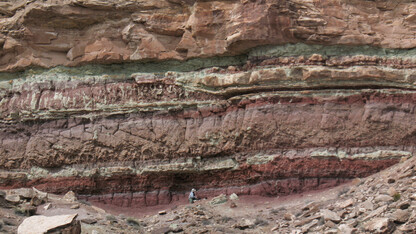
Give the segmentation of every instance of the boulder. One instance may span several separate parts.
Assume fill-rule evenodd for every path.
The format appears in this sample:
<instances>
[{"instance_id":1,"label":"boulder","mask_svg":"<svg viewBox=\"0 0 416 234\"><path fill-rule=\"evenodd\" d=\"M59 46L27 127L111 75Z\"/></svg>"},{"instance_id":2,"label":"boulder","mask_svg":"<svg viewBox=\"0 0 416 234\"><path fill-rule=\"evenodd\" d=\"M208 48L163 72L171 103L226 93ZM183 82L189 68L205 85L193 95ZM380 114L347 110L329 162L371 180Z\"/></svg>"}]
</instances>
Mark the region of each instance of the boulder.
<instances>
[{"instance_id":1,"label":"boulder","mask_svg":"<svg viewBox=\"0 0 416 234\"><path fill-rule=\"evenodd\" d=\"M218 196L213 198L210 202L211 205L215 205L220 204L227 202L227 200L228 200L226 195L222 194Z\"/></svg>"},{"instance_id":2,"label":"boulder","mask_svg":"<svg viewBox=\"0 0 416 234\"><path fill-rule=\"evenodd\" d=\"M75 193L72 191L67 192L64 196L63 199L70 202L74 202L78 200L77 199Z\"/></svg>"},{"instance_id":3,"label":"boulder","mask_svg":"<svg viewBox=\"0 0 416 234\"><path fill-rule=\"evenodd\" d=\"M40 215L27 218L22 222L18 228L17 233L20 234L32 234L55 233L60 233L81 234L81 227L80 222L76 220L77 214L72 214L70 215L63 215L51 216L49 217Z\"/></svg>"}]
</instances>

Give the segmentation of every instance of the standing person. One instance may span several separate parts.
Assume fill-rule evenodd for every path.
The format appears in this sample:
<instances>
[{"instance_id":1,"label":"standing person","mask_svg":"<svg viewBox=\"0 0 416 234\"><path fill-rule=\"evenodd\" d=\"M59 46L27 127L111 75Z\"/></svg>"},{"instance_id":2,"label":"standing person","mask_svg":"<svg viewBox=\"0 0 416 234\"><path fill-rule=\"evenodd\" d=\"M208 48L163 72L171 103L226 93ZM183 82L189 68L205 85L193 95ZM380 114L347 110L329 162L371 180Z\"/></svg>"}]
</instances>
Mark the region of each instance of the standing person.
<instances>
[{"instance_id":1,"label":"standing person","mask_svg":"<svg viewBox=\"0 0 416 234\"><path fill-rule=\"evenodd\" d=\"M197 197L195 193L197 191L193 188L190 193L189 196L189 201L191 204L194 203L195 200L197 200Z\"/></svg>"}]
</instances>

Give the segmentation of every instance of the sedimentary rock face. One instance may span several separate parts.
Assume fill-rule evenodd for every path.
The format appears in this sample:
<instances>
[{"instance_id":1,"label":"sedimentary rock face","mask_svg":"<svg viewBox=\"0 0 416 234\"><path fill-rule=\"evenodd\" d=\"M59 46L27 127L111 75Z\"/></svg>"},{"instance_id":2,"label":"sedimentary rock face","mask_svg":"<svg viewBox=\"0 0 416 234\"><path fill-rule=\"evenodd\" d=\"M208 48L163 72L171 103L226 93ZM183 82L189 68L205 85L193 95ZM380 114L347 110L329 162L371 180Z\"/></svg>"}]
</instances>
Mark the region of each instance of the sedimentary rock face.
<instances>
[{"instance_id":1,"label":"sedimentary rock face","mask_svg":"<svg viewBox=\"0 0 416 234\"><path fill-rule=\"evenodd\" d=\"M66 1L16 1L0 3L1 14L0 89L0 169L9 170L1 175L1 187L38 186L45 190L56 192L73 190L88 197L109 200L118 205L154 205L181 198L191 187L197 187L200 195L226 193L271 195L285 194L334 185L352 178L365 176L398 162L401 157L411 157L415 150L416 60L416 4L412 1L302 1L298 0L276 1L269 0L215 1L170 0L162 1L106 1L70 0Z\"/></svg>"}]
</instances>

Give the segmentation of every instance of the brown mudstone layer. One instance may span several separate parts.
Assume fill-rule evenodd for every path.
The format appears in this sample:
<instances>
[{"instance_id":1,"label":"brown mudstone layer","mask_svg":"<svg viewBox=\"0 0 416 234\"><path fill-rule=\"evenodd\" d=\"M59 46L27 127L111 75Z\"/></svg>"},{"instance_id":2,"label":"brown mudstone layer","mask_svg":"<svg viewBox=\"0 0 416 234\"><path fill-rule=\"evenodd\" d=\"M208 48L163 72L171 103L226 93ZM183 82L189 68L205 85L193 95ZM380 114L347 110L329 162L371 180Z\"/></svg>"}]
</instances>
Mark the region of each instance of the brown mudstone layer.
<instances>
[{"instance_id":1,"label":"brown mudstone layer","mask_svg":"<svg viewBox=\"0 0 416 234\"><path fill-rule=\"evenodd\" d=\"M358 177L364 177L397 163L401 159L395 158L377 159L373 160L367 159L340 159L332 157L326 158L302 157L293 158L283 157L277 157L268 163L251 165L243 162L237 169L215 170L200 172L158 172L139 174L129 174L108 176L74 177L48 177L36 179L30 179L3 181L0 188L4 189L24 187L35 187L41 190L54 193L64 193L70 190L75 191L81 198L90 200L103 202L121 206L131 206L136 207L166 204L172 201L186 199L186 194L190 188L197 188L199 197L211 197L223 193L227 194L272 196L285 195L311 190L331 187Z\"/></svg>"}]
</instances>

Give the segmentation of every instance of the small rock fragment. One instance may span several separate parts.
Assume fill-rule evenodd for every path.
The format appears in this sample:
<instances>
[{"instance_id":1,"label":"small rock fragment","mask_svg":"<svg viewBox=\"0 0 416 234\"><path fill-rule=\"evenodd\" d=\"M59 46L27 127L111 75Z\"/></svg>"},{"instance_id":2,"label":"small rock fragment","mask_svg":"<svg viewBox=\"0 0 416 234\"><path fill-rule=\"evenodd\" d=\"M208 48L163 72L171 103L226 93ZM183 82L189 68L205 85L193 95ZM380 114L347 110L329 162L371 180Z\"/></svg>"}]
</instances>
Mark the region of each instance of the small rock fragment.
<instances>
[{"instance_id":1,"label":"small rock fragment","mask_svg":"<svg viewBox=\"0 0 416 234\"><path fill-rule=\"evenodd\" d=\"M292 214L290 213L285 213L284 216L284 220L291 221L295 220L296 217Z\"/></svg>"},{"instance_id":2,"label":"small rock fragment","mask_svg":"<svg viewBox=\"0 0 416 234\"><path fill-rule=\"evenodd\" d=\"M396 193L397 195L397 192L395 188L394 187L390 187L387 192L387 194L391 196L391 197L395 196Z\"/></svg>"},{"instance_id":3,"label":"small rock fragment","mask_svg":"<svg viewBox=\"0 0 416 234\"><path fill-rule=\"evenodd\" d=\"M338 207L343 209L347 207L352 206L354 203L354 199L350 198L351 199L348 199L344 201L337 203L337 205Z\"/></svg>"},{"instance_id":4,"label":"small rock fragment","mask_svg":"<svg viewBox=\"0 0 416 234\"><path fill-rule=\"evenodd\" d=\"M321 214L325 221L328 221L329 220L335 223L339 223L341 221L341 217L336 213L327 209L322 209L321 212Z\"/></svg>"},{"instance_id":5,"label":"small rock fragment","mask_svg":"<svg viewBox=\"0 0 416 234\"><path fill-rule=\"evenodd\" d=\"M170 231L174 232L175 233L183 231L183 228L177 224L171 224L169 227Z\"/></svg>"},{"instance_id":6,"label":"small rock fragment","mask_svg":"<svg viewBox=\"0 0 416 234\"><path fill-rule=\"evenodd\" d=\"M48 209L52 208L52 204L51 203L47 203L44 207L44 210L48 210Z\"/></svg>"},{"instance_id":7,"label":"small rock fragment","mask_svg":"<svg viewBox=\"0 0 416 234\"><path fill-rule=\"evenodd\" d=\"M355 229L346 224L343 224L339 225L338 230L341 232L339 233L347 234L351 234L355 232Z\"/></svg>"},{"instance_id":8,"label":"small rock fragment","mask_svg":"<svg viewBox=\"0 0 416 234\"><path fill-rule=\"evenodd\" d=\"M77 201L77 199L75 193L72 191L67 192L64 196L63 199L67 201L73 202Z\"/></svg>"},{"instance_id":9,"label":"small rock fragment","mask_svg":"<svg viewBox=\"0 0 416 234\"><path fill-rule=\"evenodd\" d=\"M231 202L230 207L231 208L236 208L237 206L235 202Z\"/></svg>"},{"instance_id":10,"label":"small rock fragment","mask_svg":"<svg viewBox=\"0 0 416 234\"><path fill-rule=\"evenodd\" d=\"M163 210L158 212L159 215L163 215L167 214L166 210Z\"/></svg>"},{"instance_id":11,"label":"small rock fragment","mask_svg":"<svg viewBox=\"0 0 416 234\"><path fill-rule=\"evenodd\" d=\"M17 204L21 202L20 197L19 195L14 194L12 195L6 195L5 200L13 204Z\"/></svg>"},{"instance_id":12,"label":"small rock fragment","mask_svg":"<svg viewBox=\"0 0 416 234\"><path fill-rule=\"evenodd\" d=\"M379 195L373 199L377 202L388 202L393 201L393 198L391 196L387 195Z\"/></svg>"},{"instance_id":13,"label":"small rock fragment","mask_svg":"<svg viewBox=\"0 0 416 234\"><path fill-rule=\"evenodd\" d=\"M237 200L238 199L238 195L234 193L230 195L229 198L231 200Z\"/></svg>"},{"instance_id":14,"label":"small rock fragment","mask_svg":"<svg viewBox=\"0 0 416 234\"><path fill-rule=\"evenodd\" d=\"M390 217L395 223L399 223L399 224L407 222L410 216L410 212L406 210L403 210L399 209L392 213Z\"/></svg>"},{"instance_id":15,"label":"small rock fragment","mask_svg":"<svg viewBox=\"0 0 416 234\"><path fill-rule=\"evenodd\" d=\"M372 233L389 233L394 230L395 227L393 222L391 219L387 218L375 218L369 221L364 224L364 229Z\"/></svg>"}]
</instances>

